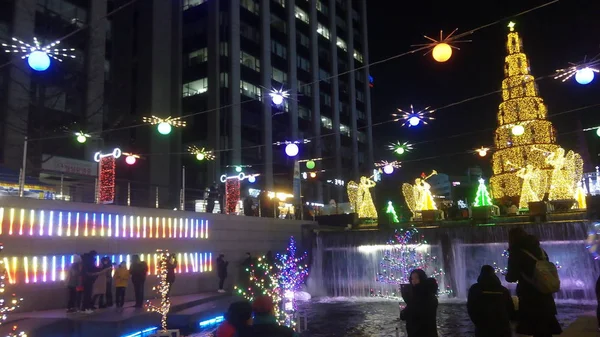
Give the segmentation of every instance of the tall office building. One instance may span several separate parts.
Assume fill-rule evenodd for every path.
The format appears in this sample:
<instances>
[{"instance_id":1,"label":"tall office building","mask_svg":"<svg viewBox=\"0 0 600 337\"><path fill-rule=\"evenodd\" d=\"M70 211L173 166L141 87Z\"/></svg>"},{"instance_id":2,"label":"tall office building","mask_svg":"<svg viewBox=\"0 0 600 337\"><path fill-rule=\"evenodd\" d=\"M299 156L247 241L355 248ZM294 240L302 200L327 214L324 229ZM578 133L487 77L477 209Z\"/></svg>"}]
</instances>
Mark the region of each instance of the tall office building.
<instances>
[{"instance_id":1,"label":"tall office building","mask_svg":"<svg viewBox=\"0 0 600 337\"><path fill-rule=\"evenodd\" d=\"M216 151L218 160L207 165L205 179L199 179L200 184L208 184L237 165L242 165L247 173L260 173L259 184L266 190L291 192L294 159L287 158L283 146L273 146L275 142L311 140L308 144L300 145L299 159L322 158L312 171L301 165L301 172L314 171L317 175L302 182L302 193L308 202L333 199L345 200L345 186L326 183L359 178L360 174L369 172L373 162L369 84L366 0L225 0L219 1L183 0L183 114L199 112L184 135L184 144L193 143ZM273 105L268 94L273 89L289 90L290 98L280 106Z\"/></svg>"}]
</instances>

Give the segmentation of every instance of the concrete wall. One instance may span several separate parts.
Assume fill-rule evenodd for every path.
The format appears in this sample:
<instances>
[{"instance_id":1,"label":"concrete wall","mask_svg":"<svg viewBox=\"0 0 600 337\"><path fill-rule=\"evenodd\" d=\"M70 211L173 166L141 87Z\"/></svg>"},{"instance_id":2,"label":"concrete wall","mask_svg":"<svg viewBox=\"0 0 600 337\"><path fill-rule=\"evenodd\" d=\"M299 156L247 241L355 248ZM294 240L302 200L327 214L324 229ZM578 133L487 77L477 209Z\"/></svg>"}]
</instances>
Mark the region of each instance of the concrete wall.
<instances>
[{"instance_id":1,"label":"concrete wall","mask_svg":"<svg viewBox=\"0 0 600 337\"><path fill-rule=\"evenodd\" d=\"M102 255L115 255L118 261L118 254L152 254L158 249L166 249L175 253L190 253L186 264L185 256L179 257L183 273L177 274L173 291L175 295L216 290L218 281L216 276L215 259L222 252L230 262L227 286L230 290L239 276L240 264L246 252L262 254L269 250L276 252L285 250L290 236L294 235L301 244L303 229L317 226L314 222L175 211L157 209L64 202L11 197L1 197L0 202L0 239L4 246L3 257L9 272L8 293L15 293L24 299L21 310L37 310L66 307L66 292L65 283L60 281L62 256L66 257L65 269L71 254L95 250ZM146 283L146 297L153 298L151 287L156 284L156 277L150 276ZM150 219L164 221L156 238L156 226L150 225ZM119 237L116 237L116 215L127 223L123 232L123 221L119 220ZM175 219L187 219L188 226L175 227ZM78 235L75 235L76 215L79 214ZM173 219L170 238L168 222L169 218ZM128 300L134 296L130 287L127 292ZM87 213L87 232L85 236L85 217ZM162 238L164 229L167 238ZM70 226L68 219L69 213L71 218ZM210 258L210 264L204 257ZM151 260L150 267L155 268Z\"/></svg>"}]
</instances>

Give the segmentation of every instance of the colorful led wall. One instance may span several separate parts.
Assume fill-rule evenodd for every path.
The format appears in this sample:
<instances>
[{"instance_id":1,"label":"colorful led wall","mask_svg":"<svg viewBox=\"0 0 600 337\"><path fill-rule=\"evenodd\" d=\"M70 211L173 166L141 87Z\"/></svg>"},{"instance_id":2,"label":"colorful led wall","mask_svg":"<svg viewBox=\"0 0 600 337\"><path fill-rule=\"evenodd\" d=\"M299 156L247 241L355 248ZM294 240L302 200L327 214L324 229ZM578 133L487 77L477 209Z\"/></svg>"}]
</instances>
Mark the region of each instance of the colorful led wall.
<instances>
[{"instance_id":1,"label":"colorful led wall","mask_svg":"<svg viewBox=\"0 0 600 337\"><path fill-rule=\"evenodd\" d=\"M0 207L0 235L19 236L54 236L136 238L175 238L208 239L208 220L185 217L164 217L142 216L112 214L108 213L44 210Z\"/></svg>"},{"instance_id":2,"label":"colorful led wall","mask_svg":"<svg viewBox=\"0 0 600 337\"><path fill-rule=\"evenodd\" d=\"M68 271L73 259L72 255L53 255L49 256L3 257L7 273L7 277L10 284L22 284L41 283L65 281ZM212 272L212 253L202 252L194 252L192 253L176 253L178 264L175 272L181 274ZM155 253L141 254L140 252L139 257L148 264L149 270L149 275L157 275L159 271L159 255ZM127 261L127 267L130 267L131 254L117 254L107 255L99 254L96 262L99 266L101 256L109 256L116 266L123 261Z\"/></svg>"}]
</instances>

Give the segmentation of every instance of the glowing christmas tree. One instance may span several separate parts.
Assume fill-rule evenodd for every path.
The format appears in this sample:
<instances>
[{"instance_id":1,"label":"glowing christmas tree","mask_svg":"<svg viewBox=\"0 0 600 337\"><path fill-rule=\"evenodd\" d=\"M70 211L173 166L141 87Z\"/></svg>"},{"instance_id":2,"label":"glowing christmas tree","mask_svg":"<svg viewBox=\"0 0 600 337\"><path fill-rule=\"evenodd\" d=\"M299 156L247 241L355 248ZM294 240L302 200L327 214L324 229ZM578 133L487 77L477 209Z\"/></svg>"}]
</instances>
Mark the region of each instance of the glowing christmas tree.
<instances>
[{"instance_id":1,"label":"glowing christmas tree","mask_svg":"<svg viewBox=\"0 0 600 337\"><path fill-rule=\"evenodd\" d=\"M281 305L281 289L279 288L277 275L272 265L262 256L248 266L245 271L247 274L248 279L247 286L235 286L235 293L240 296L251 302L257 297L265 295L271 297L275 306L275 316L281 321L282 318L280 309Z\"/></svg>"},{"instance_id":2,"label":"glowing christmas tree","mask_svg":"<svg viewBox=\"0 0 600 337\"><path fill-rule=\"evenodd\" d=\"M492 205L491 199L486 187L484 183L484 179L480 178L479 181L479 185L475 199L475 207L490 206Z\"/></svg>"},{"instance_id":3,"label":"glowing christmas tree","mask_svg":"<svg viewBox=\"0 0 600 337\"><path fill-rule=\"evenodd\" d=\"M382 283L396 285L406 284L410 283L410 273L416 269L423 269L429 277L436 278L439 285L444 274L443 270L438 267L437 257L427 252L427 242L417 229L413 228L408 230L396 230L393 238L388 241L380 265L379 271L377 274L377 281ZM397 293L384 294L371 291L371 296L398 297ZM439 292L441 294L450 294L452 291L447 289Z\"/></svg>"},{"instance_id":4,"label":"glowing christmas tree","mask_svg":"<svg viewBox=\"0 0 600 337\"><path fill-rule=\"evenodd\" d=\"M494 174L490 181L494 198L513 197L519 196L521 192L521 180L516 174L518 170L530 164L542 171L542 178L549 182L553 167L546 162L547 155L556 151L560 147L556 144L555 130L551 122L547 120L547 109L543 100L539 95L535 79L530 73L530 66L526 55L523 51L523 46L521 38L514 28L514 22L509 24L510 29L506 46L508 54L505 59L504 71L505 77L502 83L502 99L497 116L498 122L498 127L495 132L495 146L497 150L493 155L492 164ZM548 192L551 184L541 182L545 189L542 193Z\"/></svg>"},{"instance_id":5,"label":"glowing christmas tree","mask_svg":"<svg viewBox=\"0 0 600 337\"><path fill-rule=\"evenodd\" d=\"M168 266L170 255L167 250L156 250L160 257L159 272L157 276L159 280L159 285L152 288L160 297L160 305L153 305L150 300L147 300L147 310L150 312L158 312L161 316L161 331L167 331L167 316L170 310L171 304L169 294L170 287L168 281L167 283Z\"/></svg>"},{"instance_id":6,"label":"glowing christmas tree","mask_svg":"<svg viewBox=\"0 0 600 337\"><path fill-rule=\"evenodd\" d=\"M391 220L394 223L398 223L399 221L399 220L393 205L391 201L388 201L388 205L386 211L387 214L390 214Z\"/></svg>"},{"instance_id":7,"label":"glowing christmas tree","mask_svg":"<svg viewBox=\"0 0 600 337\"><path fill-rule=\"evenodd\" d=\"M8 317L8 314L18 308L20 303L23 299L18 297L14 294L12 294L10 299L0 298L0 325L4 323ZM7 268L5 264L4 259L0 258L0 294L3 296L6 292L6 286ZM22 331L18 331L18 327L17 324L13 324L11 331L6 337L27 337L26 333ZM4 245L0 244L0 253L2 253Z\"/></svg>"},{"instance_id":8,"label":"glowing christmas tree","mask_svg":"<svg viewBox=\"0 0 600 337\"><path fill-rule=\"evenodd\" d=\"M295 299L295 292L301 288L308 276L308 266L304 262L308 255L305 253L300 256L296 256L296 243L293 235L290 239L286 253L277 255L276 264L278 284L280 290L283 295L282 319L284 324L293 328L296 322L294 318L297 309Z\"/></svg>"}]
</instances>

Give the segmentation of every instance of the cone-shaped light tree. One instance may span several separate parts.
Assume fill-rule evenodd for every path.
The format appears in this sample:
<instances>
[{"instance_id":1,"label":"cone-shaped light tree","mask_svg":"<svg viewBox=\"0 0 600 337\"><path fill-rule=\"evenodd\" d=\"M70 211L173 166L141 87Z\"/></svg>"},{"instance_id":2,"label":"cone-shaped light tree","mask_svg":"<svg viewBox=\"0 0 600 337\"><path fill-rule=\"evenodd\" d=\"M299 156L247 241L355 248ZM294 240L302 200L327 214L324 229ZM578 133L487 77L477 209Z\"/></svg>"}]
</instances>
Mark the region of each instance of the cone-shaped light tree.
<instances>
[{"instance_id":1,"label":"cone-shaped light tree","mask_svg":"<svg viewBox=\"0 0 600 337\"><path fill-rule=\"evenodd\" d=\"M487 206L491 206L492 204L491 198L489 194L486 186L484 182L484 179L479 179L479 184L477 192L475 199L475 203L474 206L477 207Z\"/></svg>"}]
</instances>

